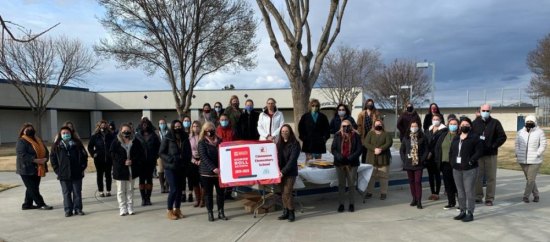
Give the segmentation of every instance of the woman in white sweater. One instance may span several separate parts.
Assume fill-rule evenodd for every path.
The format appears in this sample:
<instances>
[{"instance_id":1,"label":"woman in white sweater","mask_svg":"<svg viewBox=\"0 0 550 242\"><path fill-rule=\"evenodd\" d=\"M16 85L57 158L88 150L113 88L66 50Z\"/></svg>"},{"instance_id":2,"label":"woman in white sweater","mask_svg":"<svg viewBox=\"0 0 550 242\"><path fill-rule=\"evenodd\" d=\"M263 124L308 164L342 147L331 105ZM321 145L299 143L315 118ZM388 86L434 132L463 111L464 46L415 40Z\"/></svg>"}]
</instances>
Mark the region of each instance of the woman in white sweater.
<instances>
[{"instance_id":1,"label":"woman in white sweater","mask_svg":"<svg viewBox=\"0 0 550 242\"><path fill-rule=\"evenodd\" d=\"M543 155L546 148L546 138L543 130L536 125L536 118L530 115L526 117L525 127L518 131L515 146L516 158L524 173L527 180L522 202L529 203L529 196L533 193L533 202L539 202L539 192L537 188L535 180L539 169L543 160Z\"/></svg>"},{"instance_id":2,"label":"woman in white sweater","mask_svg":"<svg viewBox=\"0 0 550 242\"><path fill-rule=\"evenodd\" d=\"M268 98L266 102L266 106L261 114L260 113L258 124L258 132L260 136L259 140L270 140L276 143L280 133L280 130L284 123L284 118L283 113L277 110L276 105L276 101L272 98Z\"/></svg>"}]
</instances>

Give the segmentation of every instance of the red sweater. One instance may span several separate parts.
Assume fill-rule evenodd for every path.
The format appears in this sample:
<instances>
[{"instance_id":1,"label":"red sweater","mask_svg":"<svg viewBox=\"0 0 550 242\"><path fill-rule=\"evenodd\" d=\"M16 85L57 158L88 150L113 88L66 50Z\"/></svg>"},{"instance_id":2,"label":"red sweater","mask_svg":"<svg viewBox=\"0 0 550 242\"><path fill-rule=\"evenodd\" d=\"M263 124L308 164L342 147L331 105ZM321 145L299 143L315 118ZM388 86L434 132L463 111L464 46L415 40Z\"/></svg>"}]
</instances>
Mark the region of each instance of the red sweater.
<instances>
[{"instance_id":1,"label":"red sweater","mask_svg":"<svg viewBox=\"0 0 550 242\"><path fill-rule=\"evenodd\" d=\"M224 129L221 125L217 127L216 131L216 135L221 138L222 142L234 141L235 135L232 128L229 126L225 128Z\"/></svg>"}]
</instances>

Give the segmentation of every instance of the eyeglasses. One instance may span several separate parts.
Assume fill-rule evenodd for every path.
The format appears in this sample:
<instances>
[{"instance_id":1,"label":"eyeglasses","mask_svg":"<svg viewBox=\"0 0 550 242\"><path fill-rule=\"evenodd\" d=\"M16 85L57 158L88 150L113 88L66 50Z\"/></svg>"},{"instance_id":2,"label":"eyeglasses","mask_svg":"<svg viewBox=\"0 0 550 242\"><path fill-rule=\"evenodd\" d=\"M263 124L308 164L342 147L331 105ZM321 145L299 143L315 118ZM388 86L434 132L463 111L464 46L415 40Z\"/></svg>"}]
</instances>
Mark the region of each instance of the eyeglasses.
<instances>
[{"instance_id":1,"label":"eyeglasses","mask_svg":"<svg viewBox=\"0 0 550 242\"><path fill-rule=\"evenodd\" d=\"M481 112L490 112L490 110L481 110Z\"/></svg>"}]
</instances>

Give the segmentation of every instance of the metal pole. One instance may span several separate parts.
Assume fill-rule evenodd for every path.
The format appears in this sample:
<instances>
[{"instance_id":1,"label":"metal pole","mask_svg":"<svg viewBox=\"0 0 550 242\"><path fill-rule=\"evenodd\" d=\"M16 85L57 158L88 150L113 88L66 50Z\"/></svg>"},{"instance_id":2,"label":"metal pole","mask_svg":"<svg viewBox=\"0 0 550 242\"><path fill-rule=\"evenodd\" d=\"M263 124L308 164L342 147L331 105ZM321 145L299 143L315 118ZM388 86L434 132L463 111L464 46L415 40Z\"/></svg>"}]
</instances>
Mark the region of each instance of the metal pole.
<instances>
[{"instance_id":1,"label":"metal pole","mask_svg":"<svg viewBox=\"0 0 550 242\"><path fill-rule=\"evenodd\" d=\"M412 105L413 101L413 92L412 88L413 88L412 84L408 87L410 87L410 94L409 101Z\"/></svg>"},{"instance_id":2,"label":"metal pole","mask_svg":"<svg viewBox=\"0 0 550 242\"><path fill-rule=\"evenodd\" d=\"M469 89L467 89L467 107L471 106L470 105L470 102L469 97L470 99L469 93Z\"/></svg>"},{"instance_id":3,"label":"metal pole","mask_svg":"<svg viewBox=\"0 0 550 242\"><path fill-rule=\"evenodd\" d=\"M501 88L501 105L499 106L503 107L504 105L504 88Z\"/></svg>"},{"instance_id":4,"label":"metal pole","mask_svg":"<svg viewBox=\"0 0 550 242\"><path fill-rule=\"evenodd\" d=\"M431 85L432 83L431 102L434 103L435 103L435 68L436 70L435 62L433 62L431 63L432 67L432 81Z\"/></svg>"},{"instance_id":5,"label":"metal pole","mask_svg":"<svg viewBox=\"0 0 550 242\"><path fill-rule=\"evenodd\" d=\"M520 87L519 92L519 100L518 107L521 107L522 94L521 89Z\"/></svg>"},{"instance_id":6,"label":"metal pole","mask_svg":"<svg viewBox=\"0 0 550 242\"><path fill-rule=\"evenodd\" d=\"M398 116L398 99L397 94L395 100L396 100L395 107L395 124L396 122L395 127L398 127L397 126ZM397 128L396 128L395 129L394 134L394 138L397 138L397 130L398 132Z\"/></svg>"}]
</instances>

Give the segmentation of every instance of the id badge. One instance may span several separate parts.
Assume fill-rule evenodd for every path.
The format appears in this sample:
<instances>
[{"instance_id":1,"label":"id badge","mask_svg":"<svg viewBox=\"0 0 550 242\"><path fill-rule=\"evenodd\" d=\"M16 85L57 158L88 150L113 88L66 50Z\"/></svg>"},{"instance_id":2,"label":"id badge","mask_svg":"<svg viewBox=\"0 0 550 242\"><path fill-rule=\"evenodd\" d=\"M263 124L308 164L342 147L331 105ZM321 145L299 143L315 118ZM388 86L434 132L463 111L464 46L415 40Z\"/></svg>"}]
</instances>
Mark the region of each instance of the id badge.
<instances>
[{"instance_id":1,"label":"id badge","mask_svg":"<svg viewBox=\"0 0 550 242\"><path fill-rule=\"evenodd\" d=\"M457 157L456 162L457 164L461 164L461 157Z\"/></svg>"},{"instance_id":2,"label":"id badge","mask_svg":"<svg viewBox=\"0 0 550 242\"><path fill-rule=\"evenodd\" d=\"M407 155L409 159L412 159L412 156L409 154Z\"/></svg>"},{"instance_id":3,"label":"id badge","mask_svg":"<svg viewBox=\"0 0 550 242\"><path fill-rule=\"evenodd\" d=\"M481 135L480 138L481 140L485 140L485 136Z\"/></svg>"}]
</instances>

